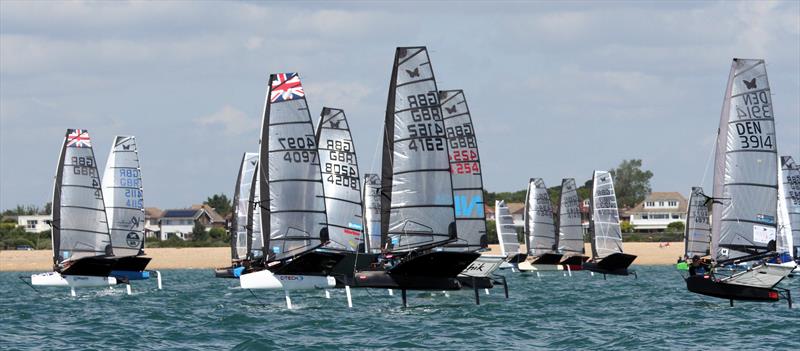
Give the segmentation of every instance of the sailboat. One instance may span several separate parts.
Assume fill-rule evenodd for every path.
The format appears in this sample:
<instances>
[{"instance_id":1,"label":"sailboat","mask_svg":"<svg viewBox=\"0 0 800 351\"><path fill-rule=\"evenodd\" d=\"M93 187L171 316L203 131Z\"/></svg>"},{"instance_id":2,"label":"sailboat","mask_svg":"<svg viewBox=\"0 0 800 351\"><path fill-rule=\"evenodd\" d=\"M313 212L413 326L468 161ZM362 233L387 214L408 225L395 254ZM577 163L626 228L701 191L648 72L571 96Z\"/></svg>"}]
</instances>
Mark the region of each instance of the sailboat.
<instances>
[{"instance_id":1,"label":"sailboat","mask_svg":"<svg viewBox=\"0 0 800 351\"><path fill-rule=\"evenodd\" d=\"M260 227L263 232L263 256L251 265L253 271L242 274L239 279L241 287L247 289L283 289L286 294L287 306L291 308L290 290L334 287L337 281L328 274L343 257L335 253L316 250L329 242L325 203L319 158L315 138L314 130L299 75L295 73L282 73L270 75L261 129L258 176L260 216L253 221L260 221Z\"/></svg>"},{"instance_id":2,"label":"sailboat","mask_svg":"<svg viewBox=\"0 0 800 351\"><path fill-rule=\"evenodd\" d=\"M381 209L381 201L380 196L381 186L380 175L372 173L365 174L362 190L362 201L364 213L363 215L364 223L364 232L367 239L367 252L372 253L381 253L381 217L380 213Z\"/></svg>"},{"instance_id":3,"label":"sailboat","mask_svg":"<svg viewBox=\"0 0 800 351\"><path fill-rule=\"evenodd\" d=\"M685 251L684 256L684 261L677 264L676 268L680 270L689 270L689 260L695 257L700 258L710 255L711 231L708 209L707 205L709 198L705 196L701 187L692 187L687 214L684 242Z\"/></svg>"},{"instance_id":4,"label":"sailboat","mask_svg":"<svg viewBox=\"0 0 800 351\"><path fill-rule=\"evenodd\" d=\"M450 171L453 184L453 196L457 237L456 241L446 244L443 249L447 250L471 252L480 252L488 250L487 230L484 210L482 172L477 141L470 113L463 90L439 91L439 98L442 107L444 128L447 139L447 145L450 161ZM495 280L507 287L504 278L492 276L504 261L504 257L481 255L459 274L458 278L462 285L476 289L476 302L479 303L477 289L485 289L492 288Z\"/></svg>"},{"instance_id":5,"label":"sailboat","mask_svg":"<svg viewBox=\"0 0 800 351\"><path fill-rule=\"evenodd\" d=\"M520 244L516 228L514 224L513 218L507 205L504 200L495 200L496 231L500 250L500 255L505 258L505 263L500 266L505 269L510 268L514 271L518 270L518 265L527 259L527 253L520 252Z\"/></svg>"},{"instance_id":6,"label":"sailboat","mask_svg":"<svg viewBox=\"0 0 800 351\"><path fill-rule=\"evenodd\" d=\"M112 240L109 232L101 182L88 131L84 129L68 129L63 142L56 172L52 202L53 216L51 223L54 272L35 274L31 276L31 284L35 286L69 286L74 297L76 287L95 287L110 286L125 282L110 275L117 261L113 256Z\"/></svg>"},{"instance_id":7,"label":"sailboat","mask_svg":"<svg viewBox=\"0 0 800 351\"><path fill-rule=\"evenodd\" d=\"M619 221L618 209L612 177L609 171L593 171L591 206L592 213L590 225L592 254L592 258L583 264L583 269L608 275L628 275L632 273L628 268L637 256L624 253L622 247L622 236Z\"/></svg>"},{"instance_id":8,"label":"sailboat","mask_svg":"<svg viewBox=\"0 0 800 351\"><path fill-rule=\"evenodd\" d=\"M256 207L254 197L257 193L254 185L258 185L257 170L259 154L247 152L243 154L237 177L233 201L233 215L229 229L231 249L231 266L229 267L215 269L215 276L221 278L238 278L246 269L254 258L250 251L253 241L253 211ZM260 249L262 244L259 242L255 245Z\"/></svg>"},{"instance_id":9,"label":"sailboat","mask_svg":"<svg viewBox=\"0 0 800 351\"><path fill-rule=\"evenodd\" d=\"M563 256L561 263L569 271L582 270L582 264L589 259L585 254L585 248L583 236L583 229L580 206L580 202L575 181L573 178L564 178L562 181L558 213L558 250Z\"/></svg>"},{"instance_id":10,"label":"sailboat","mask_svg":"<svg viewBox=\"0 0 800 351\"><path fill-rule=\"evenodd\" d=\"M778 171L779 176L778 191L779 196L778 201L778 225L777 248L780 255L781 262L786 263L793 261L800 262L800 166L795 163L791 156L781 156Z\"/></svg>"},{"instance_id":11,"label":"sailboat","mask_svg":"<svg viewBox=\"0 0 800 351\"><path fill-rule=\"evenodd\" d=\"M711 253L713 263L708 274L690 276L686 279L687 289L691 292L730 300L731 306L734 300L777 301L784 290L774 287L789 275L794 266L765 262L780 255L776 250L778 183L778 165L772 104L765 62L759 59L733 59L728 81L720 120L716 147L712 204Z\"/></svg>"},{"instance_id":12,"label":"sailboat","mask_svg":"<svg viewBox=\"0 0 800 351\"><path fill-rule=\"evenodd\" d=\"M446 137L437 88L426 47L399 47L396 51L390 85L384 131L381 182L381 229L383 253L377 262L368 269L357 271L348 285L358 287L402 289L403 302L406 306L406 290L457 290L461 288L457 276L481 254L472 252L440 250L436 249L457 240L453 191Z\"/></svg>"},{"instance_id":13,"label":"sailboat","mask_svg":"<svg viewBox=\"0 0 800 351\"><path fill-rule=\"evenodd\" d=\"M558 237L556 233L551 199L547 188L542 178L530 178L525 202L524 231L524 236L528 253L528 260L519 264L520 271L553 271L564 269L561 264L562 254L557 253L558 243Z\"/></svg>"},{"instance_id":14,"label":"sailboat","mask_svg":"<svg viewBox=\"0 0 800 351\"><path fill-rule=\"evenodd\" d=\"M150 272L145 270L151 258L144 257L144 247L145 243L143 189L141 171L135 137L131 136L115 136L102 179L103 196L107 217L113 254L117 259L114 269L111 273L112 276L129 280L141 280L150 278Z\"/></svg>"}]
</instances>

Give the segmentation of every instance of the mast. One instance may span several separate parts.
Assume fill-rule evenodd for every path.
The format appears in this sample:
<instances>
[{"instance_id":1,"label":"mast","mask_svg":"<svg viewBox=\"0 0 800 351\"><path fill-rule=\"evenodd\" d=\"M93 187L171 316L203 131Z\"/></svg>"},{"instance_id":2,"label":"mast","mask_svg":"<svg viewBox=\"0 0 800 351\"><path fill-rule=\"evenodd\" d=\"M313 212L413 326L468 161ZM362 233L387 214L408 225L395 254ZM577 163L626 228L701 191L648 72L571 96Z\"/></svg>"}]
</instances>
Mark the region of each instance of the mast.
<instances>
[{"instance_id":1,"label":"mast","mask_svg":"<svg viewBox=\"0 0 800 351\"><path fill-rule=\"evenodd\" d=\"M469 108L462 90L439 91L450 162L450 170L453 186L453 192L458 240L446 245L451 250L476 251L488 248L488 242L486 234L486 223L484 211L482 172L477 141Z\"/></svg>"},{"instance_id":2,"label":"mast","mask_svg":"<svg viewBox=\"0 0 800 351\"><path fill-rule=\"evenodd\" d=\"M329 249L353 252L364 251L363 214L360 179L355 147L344 111L340 109L323 107L316 135L319 155L322 167L322 176L328 220L327 224L330 241L325 247Z\"/></svg>"},{"instance_id":3,"label":"mast","mask_svg":"<svg viewBox=\"0 0 800 351\"><path fill-rule=\"evenodd\" d=\"M88 131L81 129L68 129L61 150L55 182L53 202L53 240L54 262L56 267L65 261L80 259L84 257L113 255L103 197L101 182Z\"/></svg>"},{"instance_id":4,"label":"mast","mask_svg":"<svg viewBox=\"0 0 800 351\"><path fill-rule=\"evenodd\" d=\"M438 246L456 239L456 229L451 176L441 109L435 80L426 47L401 47L396 50L384 127L384 139L382 160L381 215L381 233L391 252L402 252Z\"/></svg>"},{"instance_id":5,"label":"mast","mask_svg":"<svg viewBox=\"0 0 800 351\"><path fill-rule=\"evenodd\" d=\"M690 196L689 205L687 212L687 223L685 231L685 255L692 259L695 255L702 257L710 254L711 229L709 221L709 216L707 204L707 197L705 196L701 187L692 187L692 192Z\"/></svg>"},{"instance_id":6,"label":"mast","mask_svg":"<svg viewBox=\"0 0 800 351\"><path fill-rule=\"evenodd\" d=\"M313 125L308 109L303 88L297 73L282 73L270 75L261 130L259 162L260 224L264 238L264 252L269 261L283 260L317 248L328 241L324 197Z\"/></svg>"},{"instance_id":7,"label":"mast","mask_svg":"<svg viewBox=\"0 0 800 351\"><path fill-rule=\"evenodd\" d=\"M141 172L136 141L134 136L115 136L107 162L102 182L104 198L112 246L115 256L131 256L142 255L145 241L144 224L143 190Z\"/></svg>"},{"instance_id":8,"label":"mast","mask_svg":"<svg viewBox=\"0 0 800 351\"><path fill-rule=\"evenodd\" d=\"M779 206L779 238L777 246L780 252L789 252L793 259L800 257L800 166L795 163L791 156L781 156L780 159L781 164L779 168L779 196L778 200Z\"/></svg>"},{"instance_id":9,"label":"mast","mask_svg":"<svg viewBox=\"0 0 800 351\"><path fill-rule=\"evenodd\" d=\"M525 232L526 242L529 254L535 257L554 252L557 247L557 240L553 217L552 202L548 191L542 178L530 178L526 197L525 212Z\"/></svg>"},{"instance_id":10,"label":"mast","mask_svg":"<svg viewBox=\"0 0 800 351\"><path fill-rule=\"evenodd\" d=\"M585 247L583 237L583 229L581 221L580 202L577 192L575 181L573 178L566 178L562 180L561 191L558 213L558 231L559 235L558 246L559 251L566 254L577 255L585 255Z\"/></svg>"},{"instance_id":11,"label":"mast","mask_svg":"<svg viewBox=\"0 0 800 351\"><path fill-rule=\"evenodd\" d=\"M773 112L769 85L764 61L759 59L734 59L729 76L720 121L716 148L712 216L712 257L719 261L767 252L776 238L777 182L777 156Z\"/></svg>"},{"instance_id":12,"label":"mast","mask_svg":"<svg viewBox=\"0 0 800 351\"><path fill-rule=\"evenodd\" d=\"M519 242L516 229L513 222L513 218L506 204L503 200L496 201L495 204L496 228L502 256L516 255L519 251Z\"/></svg>"},{"instance_id":13,"label":"mast","mask_svg":"<svg viewBox=\"0 0 800 351\"><path fill-rule=\"evenodd\" d=\"M614 253L622 253L622 237L619 222L618 209L612 177L610 173L606 171L594 171L591 204L592 215L591 219L592 233L592 250L593 258L603 258Z\"/></svg>"}]
</instances>

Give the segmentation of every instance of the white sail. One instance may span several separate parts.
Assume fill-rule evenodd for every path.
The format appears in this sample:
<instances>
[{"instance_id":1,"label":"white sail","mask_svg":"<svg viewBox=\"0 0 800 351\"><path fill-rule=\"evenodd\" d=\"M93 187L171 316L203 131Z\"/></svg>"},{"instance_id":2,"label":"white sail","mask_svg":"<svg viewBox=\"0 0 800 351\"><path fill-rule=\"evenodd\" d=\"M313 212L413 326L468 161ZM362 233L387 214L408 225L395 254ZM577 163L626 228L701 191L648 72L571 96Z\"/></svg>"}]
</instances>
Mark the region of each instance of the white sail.
<instances>
[{"instance_id":1,"label":"white sail","mask_svg":"<svg viewBox=\"0 0 800 351\"><path fill-rule=\"evenodd\" d=\"M321 114L316 135L322 170L322 176L328 220L327 224L330 241L325 248L352 252L363 251L364 236L363 215L360 179L355 147L344 111L340 109L324 107Z\"/></svg>"},{"instance_id":2,"label":"white sail","mask_svg":"<svg viewBox=\"0 0 800 351\"><path fill-rule=\"evenodd\" d=\"M484 209L482 173L478 147L471 116L464 94L462 90L439 91L442 108L444 124L450 158L450 170L452 177L458 241L447 244L448 249L454 250L477 251L488 247Z\"/></svg>"},{"instance_id":3,"label":"white sail","mask_svg":"<svg viewBox=\"0 0 800 351\"><path fill-rule=\"evenodd\" d=\"M251 260L263 257L264 241L264 237L262 229L261 219L262 206L260 201L261 195L261 182L259 181L261 176L261 169L258 165L257 160L255 172L252 179L249 200L248 228L249 235L247 238L248 241L246 245L247 251Z\"/></svg>"},{"instance_id":4,"label":"white sail","mask_svg":"<svg viewBox=\"0 0 800 351\"><path fill-rule=\"evenodd\" d=\"M83 257L113 255L103 197L101 182L88 131L80 129L68 129L62 146L55 180L52 206L53 210L52 231L54 259L56 265L68 260L76 260Z\"/></svg>"},{"instance_id":5,"label":"white sail","mask_svg":"<svg viewBox=\"0 0 800 351\"><path fill-rule=\"evenodd\" d=\"M685 244L685 255L690 258L696 256L703 257L710 254L711 234L711 229L707 204L708 198L705 196L701 187L693 187L689 202L684 242Z\"/></svg>"},{"instance_id":6,"label":"white sail","mask_svg":"<svg viewBox=\"0 0 800 351\"><path fill-rule=\"evenodd\" d=\"M502 256L509 256L518 254L520 247L516 229L514 225L513 218L506 204L503 200L495 201L495 213L497 237L499 242L500 250Z\"/></svg>"},{"instance_id":7,"label":"white sail","mask_svg":"<svg viewBox=\"0 0 800 351\"><path fill-rule=\"evenodd\" d=\"M777 158L774 121L770 90L764 61L759 59L734 59L730 72L719 125L715 163L712 217L712 255L718 260L730 259L768 251L768 245L776 239L777 182Z\"/></svg>"},{"instance_id":8,"label":"white sail","mask_svg":"<svg viewBox=\"0 0 800 351\"><path fill-rule=\"evenodd\" d=\"M365 175L363 190L363 197L365 232L368 238L367 247L367 251L373 253L379 253L381 250L381 201L380 196L381 184L379 174L368 174Z\"/></svg>"},{"instance_id":9,"label":"white sail","mask_svg":"<svg viewBox=\"0 0 800 351\"><path fill-rule=\"evenodd\" d=\"M591 203L592 215L591 225L592 229L592 249L594 258L603 258L614 253L622 253L622 237L619 220L618 209L612 177L610 173L606 171L595 171L593 175L593 182Z\"/></svg>"},{"instance_id":10,"label":"white sail","mask_svg":"<svg viewBox=\"0 0 800 351\"><path fill-rule=\"evenodd\" d=\"M102 182L104 199L114 256L133 256L143 254L145 237L144 228L144 213L142 180L137 145L134 136L115 136L107 162Z\"/></svg>"},{"instance_id":11,"label":"white sail","mask_svg":"<svg viewBox=\"0 0 800 351\"><path fill-rule=\"evenodd\" d=\"M558 231L559 235L558 246L559 251L566 255L584 255L585 251L585 247L583 237L583 228L581 220L580 202L574 178L567 178L562 180L560 203L558 213Z\"/></svg>"},{"instance_id":12,"label":"white sail","mask_svg":"<svg viewBox=\"0 0 800 351\"><path fill-rule=\"evenodd\" d=\"M552 205L549 193L542 178L533 178L529 180L525 205L524 229L528 251L530 255L535 257L548 253L553 253L557 248L557 239L554 222Z\"/></svg>"},{"instance_id":13,"label":"white sail","mask_svg":"<svg viewBox=\"0 0 800 351\"><path fill-rule=\"evenodd\" d=\"M800 257L800 166L795 163L791 156L782 156L780 159L781 164L778 170L779 174L778 223L778 237L777 244L778 252L785 253L789 253L793 259Z\"/></svg>"},{"instance_id":14,"label":"white sail","mask_svg":"<svg viewBox=\"0 0 800 351\"><path fill-rule=\"evenodd\" d=\"M426 47L397 48L391 81L385 120L382 162L382 190L381 233L385 236L391 252L410 251L425 247L435 247L456 239L456 229L451 174L441 110L436 83Z\"/></svg>"},{"instance_id":15,"label":"white sail","mask_svg":"<svg viewBox=\"0 0 800 351\"><path fill-rule=\"evenodd\" d=\"M258 153L245 153L242 158L239 171L237 177L236 188L234 193L233 206L233 213L231 229L232 257L234 260L246 258L248 253L248 236L252 225L250 201L254 176L258 162Z\"/></svg>"}]
</instances>

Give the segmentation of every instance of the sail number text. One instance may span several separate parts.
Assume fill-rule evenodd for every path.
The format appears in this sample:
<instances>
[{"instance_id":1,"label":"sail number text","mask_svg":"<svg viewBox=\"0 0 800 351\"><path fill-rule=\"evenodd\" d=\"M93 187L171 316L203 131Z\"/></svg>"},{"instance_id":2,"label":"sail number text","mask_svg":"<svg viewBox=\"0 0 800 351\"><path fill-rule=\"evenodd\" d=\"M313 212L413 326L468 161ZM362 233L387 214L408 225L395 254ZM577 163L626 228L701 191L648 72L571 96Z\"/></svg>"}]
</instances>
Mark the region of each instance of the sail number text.
<instances>
[{"instance_id":1,"label":"sail number text","mask_svg":"<svg viewBox=\"0 0 800 351\"><path fill-rule=\"evenodd\" d=\"M740 144L740 149L761 149L772 150L774 149L772 135L766 134L762 131L762 126L760 121L745 121L743 122L735 122L734 125Z\"/></svg>"},{"instance_id":2,"label":"sail number text","mask_svg":"<svg viewBox=\"0 0 800 351\"><path fill-rule=\"evenodd\" d=\"M294 137L278 138L279 143L283 149L288 149L291 151L286 151L283 157L284 161L291 163L312 163L316 161L317 153L313 151L316 149L316 144L312 136L307 136L303 137Z\"/></svg>"}]
</instances>

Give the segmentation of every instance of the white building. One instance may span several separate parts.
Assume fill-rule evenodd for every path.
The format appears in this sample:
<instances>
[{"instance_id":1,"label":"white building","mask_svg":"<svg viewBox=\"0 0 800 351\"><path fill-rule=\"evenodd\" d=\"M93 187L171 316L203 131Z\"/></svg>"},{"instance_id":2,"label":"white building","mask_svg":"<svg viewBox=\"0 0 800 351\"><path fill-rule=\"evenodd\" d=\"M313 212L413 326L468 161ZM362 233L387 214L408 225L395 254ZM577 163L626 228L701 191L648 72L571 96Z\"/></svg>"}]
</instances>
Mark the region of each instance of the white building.
<instances>
[{"instance_id":1,"label":"white building","mask_svg":"<svg viewBox=\"0 0 800 351\"><path fill-rule=\"evenodd\" d=\"M224 218L223 218L211 208L203 205L196 205L189 209L172 209L163 211L159 220L160 234L161 240L165 240L172 236L185 240L190 238L195 224L201 224L208 230L213 227L217 227L224 228L226 223Z\"/></svg>"},{"instance_id":2,"label":"white building","mask_svg":"<svg viewBox=\"0 0 800 351\"><path fill-rule=\"evenodd\" d=\"M46 223L52 220L52 215L21 215L17 217L17 226L24 228L25 231L29 233L38 233L49 230L51 229L50 225Z\"/></svg>"},{"instance_id":3,"label":"white building","mask_svg":"<svg viewBox=\"0 0 800 351\"><path fill-rule=\"evenodd\" d=\"M654 192L649 195L640 203L628 211L630 215L630 222L633 226L635 230L664 230L671 222L686 222L688 203L687 199L677 192Z\"/></svg>"}]
</instances>

